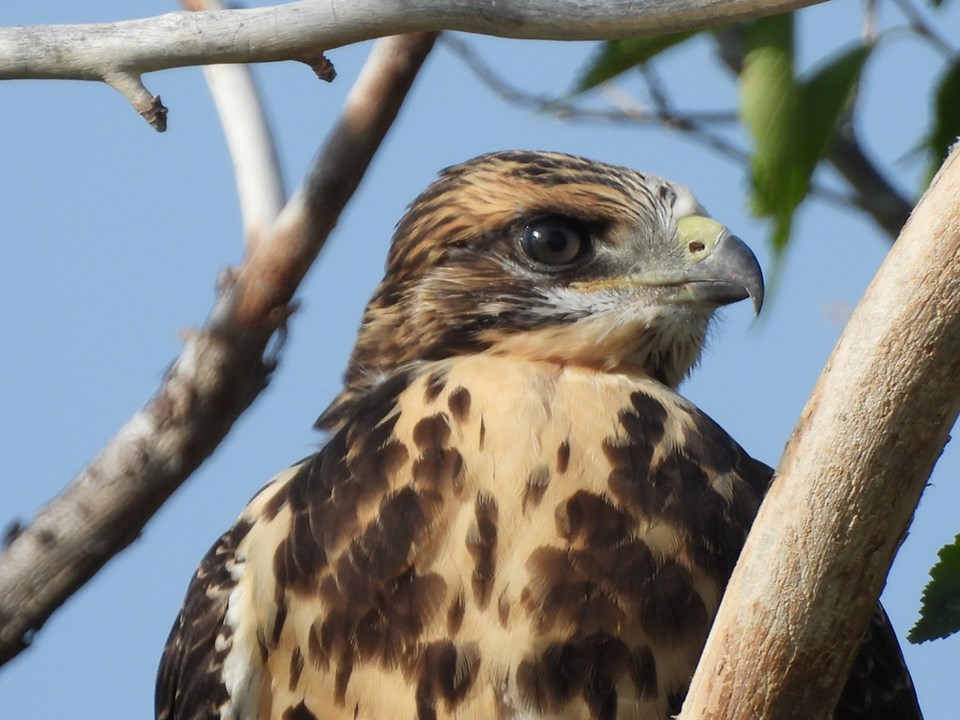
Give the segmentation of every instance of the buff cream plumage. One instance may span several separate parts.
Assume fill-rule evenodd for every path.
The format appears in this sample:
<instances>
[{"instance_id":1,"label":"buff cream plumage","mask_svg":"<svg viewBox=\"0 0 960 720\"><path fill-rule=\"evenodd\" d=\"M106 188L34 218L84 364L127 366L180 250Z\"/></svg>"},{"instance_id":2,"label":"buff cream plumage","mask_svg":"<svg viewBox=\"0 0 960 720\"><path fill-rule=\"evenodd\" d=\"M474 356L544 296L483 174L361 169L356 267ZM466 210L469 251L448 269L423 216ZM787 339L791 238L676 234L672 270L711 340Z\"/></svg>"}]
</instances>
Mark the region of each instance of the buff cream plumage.
<instances>
[{"instance_id":1,"label":"buff cream plumage","mask_svg":"<svg viewBox=\"0 0 960 720\"><path fill-rule=\"evenodd\" d=\"M487 155L446 170L413 204L397 228L383 280L369 303L341 392L317 423L332 434L323 450L277 476L257 495L202 561L160 663L156 715L162 720L228 718L292 720L573 719L664 720L678 711L717 606L772 472L674 390L700 357L709 321L718 307L750 297L758 310L764 293L760 267L746 246L706 214L686 187L627 169L555 153L509 152ZM919 719L913 688L887 621L879 608L835 718Z\"/></svg>"}]
</instances>

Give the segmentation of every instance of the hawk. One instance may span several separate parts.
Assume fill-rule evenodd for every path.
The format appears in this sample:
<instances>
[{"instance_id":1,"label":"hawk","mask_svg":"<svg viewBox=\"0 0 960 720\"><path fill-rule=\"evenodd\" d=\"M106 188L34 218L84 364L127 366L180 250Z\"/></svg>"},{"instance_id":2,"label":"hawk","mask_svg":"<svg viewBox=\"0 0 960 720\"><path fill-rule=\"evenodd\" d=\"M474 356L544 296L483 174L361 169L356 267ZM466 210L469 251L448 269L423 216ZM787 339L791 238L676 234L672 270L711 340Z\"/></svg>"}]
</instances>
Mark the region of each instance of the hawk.
<instances>
[{"instance_id":1,"label":"hawk","mask_svg":"<svg viewBox=\"0 0 960 720\"><path fill-rule=\"evenodd\" d=\"M675 389L699 359L711 318L720 306L750 298L758 312L763 298L762 272L749 247L707 214L687 188L652 175L558 153L513 151L489 154L447 169L413 203L396 228L383 280L368 304L340 393L317 422L330 436L323 449L278 475L260 491L200 564L167 643L159 671L155 706L158 720L540 720L552 719L663 720L678 712L731 571L772 474ZM879 606L834 717L916 720L921 714L895 638Z\"/></svg>"}]
</instances>

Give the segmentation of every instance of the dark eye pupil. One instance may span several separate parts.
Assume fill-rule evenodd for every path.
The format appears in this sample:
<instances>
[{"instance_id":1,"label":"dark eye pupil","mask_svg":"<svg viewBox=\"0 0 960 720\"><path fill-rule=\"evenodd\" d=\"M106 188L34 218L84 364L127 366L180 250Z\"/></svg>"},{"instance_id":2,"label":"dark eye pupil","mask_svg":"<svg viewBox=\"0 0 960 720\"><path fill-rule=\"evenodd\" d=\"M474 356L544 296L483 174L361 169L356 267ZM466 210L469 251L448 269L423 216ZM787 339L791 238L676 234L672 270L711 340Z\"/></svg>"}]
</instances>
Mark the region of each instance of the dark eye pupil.
<instances>
[{"instance_id":1,"label":"dark eye pupil","mask_svg":"<svg viewBox=\"0 0 960 720\"><path fill-rule=\"evenodd\" d=\"M582 228L574 221L564 218L550 218L534 222L524 228L521 238L521 248L530 258L539 263L550 265L562 265L571 263L579 257L586 244Z\"/></svg>"},{"instance_id":2,"label":"dark eye pupil","mask_svg":"<svg viewBox=\"0 0 960 720\"><path fill-rule=\"evenodd\" d=\"M569 236L560 231L553 231L546 236L546 245L550 252L560 254L566 249L571 240Z\"/></svg>"}]
</instances>

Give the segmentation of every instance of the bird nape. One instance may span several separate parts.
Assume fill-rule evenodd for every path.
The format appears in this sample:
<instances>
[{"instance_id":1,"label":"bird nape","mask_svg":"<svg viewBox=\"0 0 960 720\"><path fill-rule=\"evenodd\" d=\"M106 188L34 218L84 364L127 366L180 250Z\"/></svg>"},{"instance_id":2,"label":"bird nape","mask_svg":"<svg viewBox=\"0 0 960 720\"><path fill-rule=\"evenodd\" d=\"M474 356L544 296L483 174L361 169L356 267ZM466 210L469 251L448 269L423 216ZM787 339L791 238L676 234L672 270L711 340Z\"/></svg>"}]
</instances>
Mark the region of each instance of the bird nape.
<instances>
[{"instance_id":1,"label":"bird nape","mask_svg":"<svg viewBox=\"0 0 960 720\"><path fill-rule=\"evenodd\" d=\"M710 320L720 306L749 298L758 312L764 295L761 268L745 244L708 216L687 188L651 175L555 152L492 153L449 168L414 201L396 229L383 280L367 306L341 392L317 421L331 436L321 451L276 476L258 493L202 561L165 647L157 682L156 711L159 720L228 718L289 720L578 719L664 720L678 712L726 584L772 473L674 389L699 359ZM915 693L891 628L879 606L833 718L920 719Z\"/></svg>"}]
</instances>

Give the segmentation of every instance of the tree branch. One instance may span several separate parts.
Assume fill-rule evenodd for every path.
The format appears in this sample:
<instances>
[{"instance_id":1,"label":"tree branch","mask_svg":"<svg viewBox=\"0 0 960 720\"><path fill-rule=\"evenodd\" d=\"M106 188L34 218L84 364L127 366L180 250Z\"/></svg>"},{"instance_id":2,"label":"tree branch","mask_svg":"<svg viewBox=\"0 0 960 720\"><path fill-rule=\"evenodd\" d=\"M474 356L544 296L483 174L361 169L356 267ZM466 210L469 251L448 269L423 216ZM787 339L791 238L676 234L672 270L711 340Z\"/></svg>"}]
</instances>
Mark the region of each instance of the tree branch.
<instances>
[{"instance_id":1,"label":"tree branch","mask_svg":"<svg viewBox=\"0 0 960 720\"><path fill-rule=\"evenodd\" d=\"M852 317L817 384L781 460L776 481L763 504L727 590L680 718L700 720L714 718L827 718L837 699L897 548L960 408L960 262L960 151L954 150L921 200Z\"/></svg>"},{"instance_id":2,"label":"tree branch","mask_svg":"<svg viewBox=\"0 0 960 720\"><path fill-rule=\"evenodd\" d=\"M569 100L528 92L513 85L499 75L464 41L453 36L445 36L441 41L462 60L481 82L506 102L565 120L593 122L603 121L658 125L682 133L687 137L738 164L745 165L750 161L748 152L706 128L738 121L738 114L732 111L679 111L673 108L662 85L648 64L641 65L640 70L652 100L651 109L641 105L624 93L619 92L613 83L603 83L598 89L605 94L613 108L601 109L582 106ZM883 230L895 238L912 208L879 173L862 151L848 119L835 137L829 159L854 188L854 195L844 194L814 183L810 183L810 195L839 207L848 208L853 205L871 215ZM742 42L735 49L722 42L718 46L722 61L736 73L742 65ZM717 34L742 35L742 27L732 26Z\"/></svg>"},{"instance_id":3,"label":"tree branch","mask_svg":"<svg viewBox=\"0 0 960 720\"><path fill-rule=\"evenodd\" d=\"M564 120L626 122L658 124L685 131L698 123L731 124L738 122L738 115L732 111L712 111L680 113L659 105L654 110L617 98L617 102L611 101L613 108L601 109L582 106L566 99L528 92L512 84L495 72L489 64L466 42L454 35L444 35L440 42L457 55L484 85L506 102L538 112L547 113ZM730 148L720 148L720 152L731 154L739 161L747 160L746 154ZM710 145L710 137L703 140Z\"/></svg>"},{"instance_id":4,"label":"tree branch","mask_svg":"<svg viewBox=\"0 0 960 720\"><path fill-rule=\"evenodd\" d=\"M601 39L663 33L782 12L813 4L820 0L651 0L629 3L607 3L596 0L423 0L355 0L346 4L335 0L305 0L266 8L172 13L140 20L80 25L55 25L0 28L0 79L51 78L106 81L118 87L136 87L143 73L175 67L219 63L243 63L297 60L316 66L317 49L329 49L372 38L404 33L449 29L507 37L574 40ZM136 95L138 108L150 96L145 89Z\"/></svg>"},{"instance_id":5,"label":"tree branch","mask_svg":"<svg viewBox=\"0 0 960 720\"><path fill-rule=\"evenodd\" d=\"M243 223L245 242L248 247L257 244L268 230L282 209L286 196L273 136L249 65L210 65L204 67L204 75L218 111L234 168ZM181 0L181 4L188 10L198 11L224 9L221 0Z\"/></svg>"},{"instance_id":6,"label":"tree branch","mask_svg":"<svg viewBox=\"0 0 960 720\"><path fill-rule=\"evenodd\" d=\"M311 175L285 209L268 237L251 249L240 268L227 277L206 325L187 339L184 350L169 371L160 389L56 499L49 503L0 555L0 665L27 647L31 634L111 557L135 539L153 513L210 453L265 385L276 360L263 354L274 333L283 330L295 289L323 245L395 116L436 36L429 34L385 39L377 43L349 97L341 119L326 140Z\"/></svg>"},{"instance_id":7,"label":"tree branch","mask_svg":"<svg viewBox=\"0 0 960 720\"><path fill-rule=\"evenodd\" d=\"M891 240L895 240L906 223L912 210L912 205L880 172L865 152L856 134L852 117L843 118L827 151L826 158L854 190L853 203L864 212L871 216L876 224Z\"/></svg>"}]
</instances>

